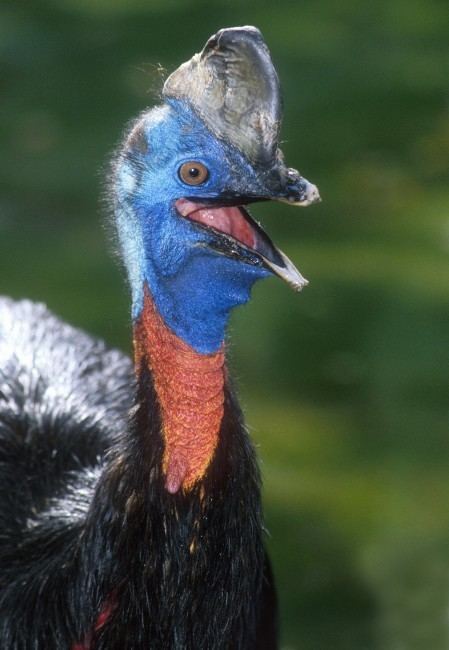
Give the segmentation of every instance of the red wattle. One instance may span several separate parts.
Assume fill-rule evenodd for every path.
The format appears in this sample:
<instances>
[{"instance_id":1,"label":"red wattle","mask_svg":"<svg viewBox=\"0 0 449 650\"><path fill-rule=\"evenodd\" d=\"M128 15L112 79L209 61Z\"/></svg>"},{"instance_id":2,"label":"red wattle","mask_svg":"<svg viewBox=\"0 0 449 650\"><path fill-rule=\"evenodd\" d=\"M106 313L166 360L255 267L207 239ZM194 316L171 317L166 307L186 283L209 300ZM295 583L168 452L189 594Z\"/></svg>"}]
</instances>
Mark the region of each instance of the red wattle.
<instances>
[{"instance_id":1,"label":"red wattle","mask_svg":"<svg viewBox=\"0 0 449 650\"><path fill-rule=\"evenodd\" d=\"M200 354L173 333L164 322L157 310L147 288L145 288L144 304L141 316L134 329L135 360L138 373L143 363L147 363L151 369L161 411L164 452L162 466L165 477L165 485L168 492L175 493L181 488L188 490L204 475L211 461L217 445L224 407L224 348L213 354Z\"/></svg>"}]
</instances>

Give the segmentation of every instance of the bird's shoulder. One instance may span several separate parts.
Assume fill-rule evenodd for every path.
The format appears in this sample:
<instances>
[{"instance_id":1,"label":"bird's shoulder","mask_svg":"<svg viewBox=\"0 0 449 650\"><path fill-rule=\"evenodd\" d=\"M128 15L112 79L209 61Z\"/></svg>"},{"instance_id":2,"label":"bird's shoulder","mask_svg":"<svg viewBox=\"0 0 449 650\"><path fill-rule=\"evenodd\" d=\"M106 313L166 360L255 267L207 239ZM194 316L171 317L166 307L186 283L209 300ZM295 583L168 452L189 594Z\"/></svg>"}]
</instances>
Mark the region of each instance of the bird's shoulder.
<instances>
[{"instance_id":1,"label":"bird's shoulder","mask_svg":"<svg viewBox=\"0 0 449 650\"><path fill-rule=\"evenodd\" d=\"M117 433L123 428L132 399L134 381L131 361L124 353L107 347L105 343L66 323L57 317L43 304L25 300L16 301L5 297L0 297L0 424L13 420L18 421L32 429L47 421L63 423L66 430L96 427L110 437Z\"/></svg>"}]
</instances>

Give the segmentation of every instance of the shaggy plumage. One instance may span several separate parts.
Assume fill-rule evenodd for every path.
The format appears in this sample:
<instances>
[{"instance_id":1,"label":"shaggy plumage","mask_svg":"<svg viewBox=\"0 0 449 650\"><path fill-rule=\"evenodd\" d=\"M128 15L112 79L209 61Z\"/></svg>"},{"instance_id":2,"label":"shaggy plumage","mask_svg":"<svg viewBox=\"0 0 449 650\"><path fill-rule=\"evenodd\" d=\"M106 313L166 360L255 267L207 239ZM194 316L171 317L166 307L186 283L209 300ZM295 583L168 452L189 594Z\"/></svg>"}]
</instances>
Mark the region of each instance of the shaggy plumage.
<instances>
[{"instance_id":1,"label":"shaggy plumage","mask_svg":"<svg viewBox=\"0 0 449 650\"><path fill-rule=\"evenodd\" d=\"M274 647L273 596L270 585L271 574L263 553L258 471L253 450L241 420L241 413L228 386L219 448L206 481L187 495L167 493L160 464L163 452L158 411L149 372L142 380L135 402L128 425L134 382L130 360L56 318L41 305L1 299L0 304L0 529L0 646L7 649L67 648L88 638L95 649L144 648L266 648ZM94 624L107 603L111 611L108 623L92 634ZM194 602L193 595L204 592L208 595Z\"/></svg>"}]
</instances>

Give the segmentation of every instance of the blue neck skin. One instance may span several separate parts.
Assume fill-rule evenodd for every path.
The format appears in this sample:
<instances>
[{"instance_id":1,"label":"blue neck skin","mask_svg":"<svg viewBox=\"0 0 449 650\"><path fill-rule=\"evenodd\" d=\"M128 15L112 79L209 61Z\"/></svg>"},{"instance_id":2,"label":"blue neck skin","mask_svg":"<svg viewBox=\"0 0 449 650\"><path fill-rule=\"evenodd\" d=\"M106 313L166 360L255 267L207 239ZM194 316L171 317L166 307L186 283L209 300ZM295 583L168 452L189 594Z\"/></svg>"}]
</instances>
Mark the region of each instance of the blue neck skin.
<instances>
[{"instance_id":1,"label":"blue neck skin","mask_svg":"<svg viewBox=\"0 0 449 650\"><path fill-rule=\"evenodd\" d=\"M251 178L253 185L257 183L257 175L243 156L234 148L216 139L187 105L179 101L172 101L145 114L135 126L117 161L115 181L117 231L132 293L132 313L134 321L138 319L143 307L143 291L146 283L158 310L168 327L187 344L201 354L215 353L222 346L231 309L248 301L254 281L271 275L264 267L229 258L211 249L208 245L212 240L211 234L178 214L174 206L176 199L184 197L220 196L221 192L241 186L243 179ZM200 186L186 186L179 177L178 170L183 161L201 161L209 170L209 179Z\"/></svg>"}]
</instances>

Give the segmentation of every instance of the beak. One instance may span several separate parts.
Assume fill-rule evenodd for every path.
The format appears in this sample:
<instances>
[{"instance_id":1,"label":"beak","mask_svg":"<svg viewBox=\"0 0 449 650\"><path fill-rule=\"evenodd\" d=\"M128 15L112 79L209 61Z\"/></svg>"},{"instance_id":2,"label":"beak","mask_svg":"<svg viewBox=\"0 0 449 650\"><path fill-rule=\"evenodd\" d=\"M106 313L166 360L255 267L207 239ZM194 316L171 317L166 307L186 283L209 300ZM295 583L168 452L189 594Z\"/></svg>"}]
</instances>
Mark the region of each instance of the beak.
<instances>
[{"instance_id":1,"label":"beak","mask_svg":"<svg viewBox=\"0 0 449 650\"><path fill-rule=\"evenodd\" d=\"M204 202L182 198L175 201L175 208L180 216L209 231L211 238L209 246L220 253L241 261L259 266L264 266L287 283L296 291L300 291L309 283L292 262L272 241L260 224L254 220L244 206L249 202L248 197L240 197L239 200L221 197L217 199ZM303 204L307 199L302 196L302 201L296 200L297 205Z\"/></svg>"},{"instance_id":2,"label":"beak","mask_svg":"<svg viewBox=\"0 0 449 650\"><path fill-rule=\"evenodd\" d=\"M278 179L273 181L273 175L271 175L271 182L268 183L269 187L269 193L268 200L274 200L287 203L290 205L306 207L314 203L320 202L321 198L317 186L313 184L299 174L297 170L290 168L280 167ZM289 258L279 249L272 244L277 253L276 257L271 255L268 257L262 256L266 266L270 268L272 272L285 281L296 291L301 291L304 287L308 285L307 281Z\"/></svg>"},{"instance_id":3,"label":"beak","mask_svg":"<svg viewBox=\"0 0 449 650\"><path fill-rule=\"evenodd\" d=\"M275 200L298 206L305 207L321 201L318 187L305 178L295 169L286 167L283 161L282 152L278 150L277 155L277 159L271 168L256 167L255 170L257 174L257 187L252 188L256 195L259 190L259 198L253 200Z\"/></svg>"},{"instance_id":4,"label":"beak","mask_svg":"<svg viewBox=\"0 0 449 650\"><path fill-rule=\"evenodd\" d=\"M295 169L286 167L282 161L275 163L270 169L263 166L254 166L255 176L251 178L233 177L231 186L223 189L218 196L212 196L202 195L199 201L206 200L212 204L216 203L222 205L241 205L264 201L278 201L288 203L289 205L305 207L321 201L320 193L317 186L306 179ZM189 199L193 201L198 200L195 196L190 196ZM279 150L278 155L283 156Z\"/></svg>"}]
</instances>

